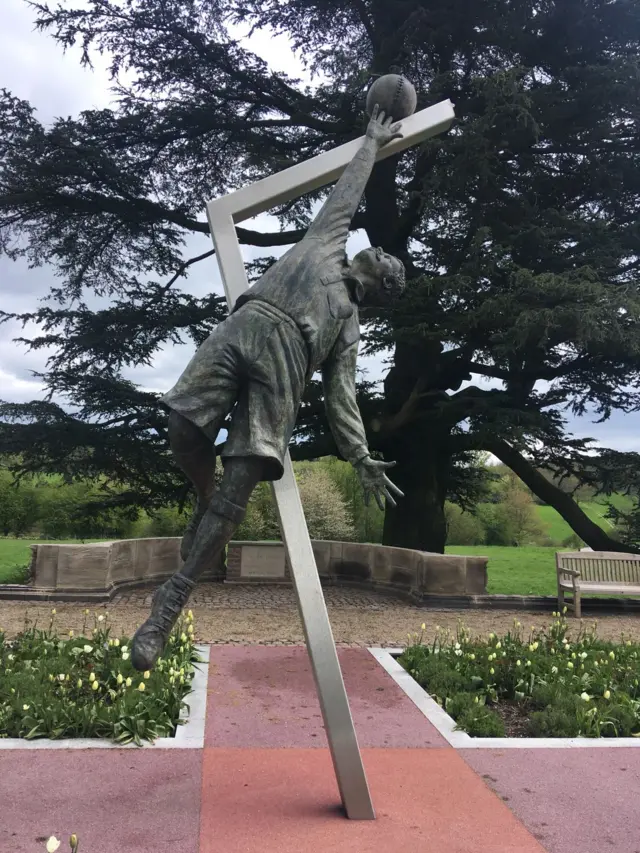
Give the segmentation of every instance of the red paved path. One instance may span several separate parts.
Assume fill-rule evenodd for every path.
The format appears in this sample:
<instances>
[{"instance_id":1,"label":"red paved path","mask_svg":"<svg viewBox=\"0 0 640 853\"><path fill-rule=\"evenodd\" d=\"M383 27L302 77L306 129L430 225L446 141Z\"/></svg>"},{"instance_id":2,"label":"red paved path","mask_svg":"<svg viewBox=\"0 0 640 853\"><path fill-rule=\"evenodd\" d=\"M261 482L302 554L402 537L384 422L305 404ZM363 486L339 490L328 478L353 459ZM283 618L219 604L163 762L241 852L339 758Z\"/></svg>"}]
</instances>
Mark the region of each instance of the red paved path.
<instances>
[{"instance_id":1,"label":"red paved path","mask_svg":"<svg viewBox=\"0 0 640 853\"><path fill-rule=\"evenodd\" d=\"M324 853L540 853L640 853L640 751L622 749L542 750L453 750L364 649L341 649L340 657L378 818L375 822L350 822L343 817L306 651L298 647L213 647L211 653L206 734L204 750L164 750L0 751L0 853L29 853L44 850L43 837L79 834L82 853Z\"/></svg>"}]
</instances>

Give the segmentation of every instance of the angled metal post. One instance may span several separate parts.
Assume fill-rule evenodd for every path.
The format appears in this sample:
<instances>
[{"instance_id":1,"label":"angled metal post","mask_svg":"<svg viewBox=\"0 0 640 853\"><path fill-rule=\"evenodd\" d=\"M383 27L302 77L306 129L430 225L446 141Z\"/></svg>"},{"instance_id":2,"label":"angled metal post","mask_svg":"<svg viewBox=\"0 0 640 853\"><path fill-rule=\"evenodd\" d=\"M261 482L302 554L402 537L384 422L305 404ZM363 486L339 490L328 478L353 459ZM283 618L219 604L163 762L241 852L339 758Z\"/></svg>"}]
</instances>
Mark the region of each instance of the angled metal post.
<instances>
[{"instance_id":1,"label":"angled metal post","mask_svg":"<svg viewBox=\"0 0 640 853\"><path fill-rule=\"evenodd\" d=\"M311 543L289 453L285 457L283 479L272 484L283 538L289 559L308 650L312 666L338 786L347 816L352 819L376 819L370 794ZM249 286L243 259L234 224L336 180L362 145L363 139L358 139L208 203L207 214L229 308ZM447 129L455 117L451 101L444 101L403 121L403 137L380 150L378 159L384 159Z\"/></svg>"}]
</instances>

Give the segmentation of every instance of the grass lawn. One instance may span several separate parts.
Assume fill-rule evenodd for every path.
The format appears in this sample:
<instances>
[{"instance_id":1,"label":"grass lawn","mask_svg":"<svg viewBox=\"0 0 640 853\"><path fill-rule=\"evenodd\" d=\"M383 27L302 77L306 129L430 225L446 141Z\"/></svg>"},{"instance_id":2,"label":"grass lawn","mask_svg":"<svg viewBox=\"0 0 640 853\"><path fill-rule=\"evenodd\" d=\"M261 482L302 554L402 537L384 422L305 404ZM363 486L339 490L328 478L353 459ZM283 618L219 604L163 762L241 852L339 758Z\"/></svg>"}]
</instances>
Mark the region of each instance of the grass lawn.
<instances>
[{"instance_id":1,"label":"grass lawn","mask_svg":"<svg viewBox=\"0 0 640 853\"><path fill-rule=\"evenodd\" d=\"M541 506L537 505L536 511L548 536L559 545L573 534L572 529L554 508L550 506ZM614 525L606 516L607 508L606 504L595 501L582 501L580 506L587 516L606 531L610 533ZM608 499L619 509L628 509L631 503L630 499L622 495L615 495Z\"/></svg>"},{"instance_id":2,"label":"grass lawn","mask_svg":"<svg viewBox=\"0 0 640 853\"><path fill-rule=\"evenodd\" d=\"M450 546L445 550L451 554L488 556L488 592L494 594L543 595L557 595L555 562L555 554L558 549L554 547L545 547L529 546L520 548L496 546Z\"/></svg>"},{"instance_id":3,"label":"grass lawn","mask_svg":"<svg viewBox=\"0 0 640 853\"><path fill-rule=\"evenodd\" d=\"M26 583L26 574L31 558L30 544L46 544L47 540L40 540L0 538L0 584ZM74 543L79 544L79 540L58 540L50 544Z\"/></svg>"}]
</instances>

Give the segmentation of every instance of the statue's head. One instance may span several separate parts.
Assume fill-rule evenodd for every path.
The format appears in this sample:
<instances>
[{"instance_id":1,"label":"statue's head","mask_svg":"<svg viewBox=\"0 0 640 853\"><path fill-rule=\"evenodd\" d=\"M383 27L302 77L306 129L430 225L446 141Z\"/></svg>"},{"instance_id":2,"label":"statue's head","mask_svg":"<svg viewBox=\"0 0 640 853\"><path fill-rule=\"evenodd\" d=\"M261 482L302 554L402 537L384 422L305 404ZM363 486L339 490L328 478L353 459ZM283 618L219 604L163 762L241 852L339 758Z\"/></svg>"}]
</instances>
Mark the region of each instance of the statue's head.
<instances>
[{"instance_id":1,"label":"statue's head","mask_svg":"<svg viewBox=\"0 0 640 853\"><path fill-rule=\"evenodd\" d=\"M403 263L382 249L370 247L358 253L353 259L350 266L351 275L361 283L363 290L361 301L364 306L379 307L388 306L403 293L405 286L405 269Z\"/></svg>"}]
</instances>

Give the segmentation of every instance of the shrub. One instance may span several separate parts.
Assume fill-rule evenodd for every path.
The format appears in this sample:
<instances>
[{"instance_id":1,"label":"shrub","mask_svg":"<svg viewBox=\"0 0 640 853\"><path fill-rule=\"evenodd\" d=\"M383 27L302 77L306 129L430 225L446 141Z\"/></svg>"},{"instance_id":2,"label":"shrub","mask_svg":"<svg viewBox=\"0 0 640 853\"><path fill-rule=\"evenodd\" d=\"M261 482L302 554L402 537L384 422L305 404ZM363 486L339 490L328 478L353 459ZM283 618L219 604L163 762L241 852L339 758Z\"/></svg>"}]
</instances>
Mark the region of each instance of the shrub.
<instances>
[{"instance_id":1,"label":"shrub","mask_svg":"<svg viewBox=\"0 0 640 853\"><path fill-rule=\"evenodd\" d=\"M464 711L457 720L457 728L464 730L472 737L505 737L505 729L504 724L497 714L484 706L480 705L474 707Z\"/></svg>"},{"instance_id":2,"label":"shrub","mask_svg":"<svg viewBox=\"0 0 640 853\"><path fill-rule=\"evenodd\" d=\"M327 471L319 463L298 463L295 470L307 524L311 538L344 541L354 540L354 526L341 491ZM236 539L280 539L280 531L276 510L268 484L262 482L256 489L250 500L246 518L236 533Z\"/></svg>"},{"instance_id":3,"label":"shrub","mask_svg":"<svg viewBox=\"0 0 640 853\"><path fill-rule=\"evenodd\" d=\"M481 520L477 515L464 511L455 504L446 501L445 508L445 513L447 528L447 545L479 545L485 543L485 529Z\"/></svg>"},{"instance_id":4,"label":"shrub","mask_svg":"<svg viewBox=\"0 0 640 853\"><path fill-rule=\"evenodd\" d=\"M186 508L182 513L177 507L163 507L150 514L144 514L135 526L134 531L136 537L143 538L178 537L183 535L190 518L191 510Z\"/></svg>"},{"instance_id":5,"label":"shrub","mask_svg":"<svg viewBox=\"0 0 640 853\"><path fill-rule=\"evenodd\" d=\"M579 733L579 723L576 715L562 708L550 706L543 710L532 713L527 726L527 734L532 737L576 737Z\"/></svg>"},{"instance_id":6,"label":"shrub","mask_svg":"<svg viewBox=\"0 0 640 853\"><path fill-rule=\"evenodd\" d=\"M444 705L445 709L450 716L456 720L468 711L472 711L477 703L478 699L477 695L469 692L459 692L446 699Z\"/></svg>"},{"instance_id":7,"label":"shrub","mask_svg":"<svg viewBox=\"0 0 640 853\"><path fill-rule=\"evenodd\" d=\"M563 548L569 548L573 550L578 550L585 546L583 541L577 534L573 533L566 537L561 543Z\"/></svg>"},{"instance_id":8,"label":"shrub","mask_svg":"<svg viewBox=\"0 0 640 853\"><path fill-rule=\"evenodd\" d=\"M355 540L359 542L382 543L384 519L384 512L380 510L375 500L370 501L369 506L365 505L362 487L358 476L352 465L334 457L326 457L314 464L327 473L331 478L339 490L348 513L353 523Z\"/></svg>"}]
</instances>

